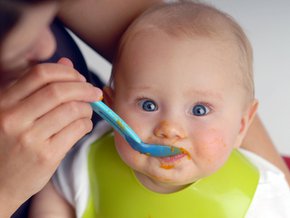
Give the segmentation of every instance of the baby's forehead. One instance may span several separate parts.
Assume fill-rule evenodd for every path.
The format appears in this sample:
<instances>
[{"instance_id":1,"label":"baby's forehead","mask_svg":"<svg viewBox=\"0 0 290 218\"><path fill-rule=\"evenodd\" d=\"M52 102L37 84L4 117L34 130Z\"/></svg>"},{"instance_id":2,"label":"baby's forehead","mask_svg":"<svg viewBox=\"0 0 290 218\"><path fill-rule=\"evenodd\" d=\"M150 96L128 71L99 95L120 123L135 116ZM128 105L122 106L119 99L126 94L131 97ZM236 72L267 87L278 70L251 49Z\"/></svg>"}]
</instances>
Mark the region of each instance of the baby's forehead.
<instances>
[{"instance_id":1,"label":"baby's forehead","mask_svg":"<svg viewBox=\"0 0 290 218\"><path fill-rule=\"evenodd\" d=\"M236 62L240 70L235 73L238 78L239 83L243 85L250 93L253 93L252 62L252 51L251 46L245 34L240 26L228 15L210 6L202 4L190 2L179 3L159 6L149 10L139 17L128 29L121 40L119 54L121 54L123 49L133 38L146 32L153 35L159 31L176 38L182 40L201 38L205 38L216 42L228 49L231 49L233 54L237 57ZM222 51L220 55L221 57L224 55Z\"/></svg>"},{"instance_id":2,"label":"baby's forehead","mask_svg":"<svg viewBox=\"0 0 290 218\"><path fill-rule=\"evenodd\" d=\"M191 2L181 2L183 3L165 5L151 9L146 12L137 19L131 27L132 29L140 27L149 26L154 26L167 32L173 34L181 34L183 33L188 35L192 34L193 35L207 36L216 35L222 35L226 33L236 31L232 28L239 28L239 26L231 17L224 13L214 8L207 5L202 4L198 4Z\"/></svg>"},{"instance_id":3,"label":"baby's forehead","mask_svg":"<svg viewBox=\"0 0 290 218\"><path fill-rule=\"evenodd\" d=\"M134 22L126 32L120 44L124 44L139 33L151 31L153 35L155 30L160 30L172 36L182 39L193 39L199 37L203 37L219 41L225 43L231 43L239 48L248 47L248 43L247 38L239 25L229 16L213 8L203 4L187 3L183 3L179 4L174 4L156 8L145 13ZM248 55L247 51L242 54Z\"/></svg>"}]
</instances>

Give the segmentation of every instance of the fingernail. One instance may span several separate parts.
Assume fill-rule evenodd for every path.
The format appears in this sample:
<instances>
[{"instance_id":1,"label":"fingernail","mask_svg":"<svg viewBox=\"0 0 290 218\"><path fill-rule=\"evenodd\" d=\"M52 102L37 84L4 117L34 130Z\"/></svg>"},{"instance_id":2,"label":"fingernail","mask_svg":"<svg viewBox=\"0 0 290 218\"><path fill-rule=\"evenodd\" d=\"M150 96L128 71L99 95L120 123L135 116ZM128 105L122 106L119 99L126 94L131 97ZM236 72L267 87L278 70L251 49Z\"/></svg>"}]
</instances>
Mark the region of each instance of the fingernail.
<instances>
[{"instance_id":1,"label":"fingernail","mask_svg":"<svg viewBox=\"0 0 290 218\"><path fill-rule=\"evenodd\" d=\"M83 75L79 74L79 77L81 81L86 82L86 79Z\"/></svg>"},{"instance_id":2,"label":"fingernail","mask_svg":"<svg viewBox=\"0 0 290 218\"><path fill-rule=\"evenodd\" d=\"M103 100L103 93L101 89L97 88L98 90L97 89L97 94L99 98L98 100L101 100L99 101Z\"/></svg>"}]
</instances>

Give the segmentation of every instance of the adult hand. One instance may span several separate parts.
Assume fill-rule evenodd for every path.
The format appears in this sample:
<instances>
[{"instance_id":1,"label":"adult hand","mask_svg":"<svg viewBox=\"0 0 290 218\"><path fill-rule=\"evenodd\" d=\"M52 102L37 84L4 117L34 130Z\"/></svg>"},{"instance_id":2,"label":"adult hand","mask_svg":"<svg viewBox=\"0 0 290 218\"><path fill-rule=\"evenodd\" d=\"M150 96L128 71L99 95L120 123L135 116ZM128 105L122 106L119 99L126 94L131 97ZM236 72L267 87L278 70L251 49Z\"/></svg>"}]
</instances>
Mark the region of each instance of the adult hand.
<instances>
[{"instance_id":1,"label":"adult hand","mask_svg":"<svg viewBox=\"0 0 290 218\"><path fill-rule=\"evenodd\" d=\"M62 59L56 64L39 64L27 71L24 76L0 93L0 216L3 217L9 216L26 200L41 189L49 180L60 162L68 151L78 140L92 129L92 124L91 120L92 110L88 102L100 100L102 94L101 90L94 87L86 81L77 71L73 69L72 65L68 59Z\"/></svg>"}]
</instances>

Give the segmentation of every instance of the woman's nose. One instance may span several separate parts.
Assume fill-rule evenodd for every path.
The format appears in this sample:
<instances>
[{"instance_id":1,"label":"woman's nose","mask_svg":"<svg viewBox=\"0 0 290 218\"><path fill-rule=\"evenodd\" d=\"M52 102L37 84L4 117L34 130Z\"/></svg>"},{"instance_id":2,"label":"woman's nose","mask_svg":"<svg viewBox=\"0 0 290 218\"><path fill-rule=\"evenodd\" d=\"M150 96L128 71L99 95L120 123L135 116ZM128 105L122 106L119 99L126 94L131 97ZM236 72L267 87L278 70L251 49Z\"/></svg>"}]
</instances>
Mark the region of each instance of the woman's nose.
<instances>
[{"instance_id":1,"label":"woman's nose","mask_svg":"<svg viewBox=\"0 0 290 218\"><path fill-rule=\"evenodd\" d=\"M33 49L27 54L30 61L42 61L47 59L51 57L55 51L56 47L56 42L53 34L49 28L47 27L40 33L36 41L35 42Z\"/></svg>"},{"instance_id":2,"label":"woman's nose","mask_svg":"<svg viewBox=\"0 0 290 218\"><path fill-rule=\"evenodd\" d=\"M181 139L185 137L185 133L182 127L179 125L172 122L166 121L161 121L154 129L154 135L160 138L167 139Z\"/></svg>"}]
</instances>

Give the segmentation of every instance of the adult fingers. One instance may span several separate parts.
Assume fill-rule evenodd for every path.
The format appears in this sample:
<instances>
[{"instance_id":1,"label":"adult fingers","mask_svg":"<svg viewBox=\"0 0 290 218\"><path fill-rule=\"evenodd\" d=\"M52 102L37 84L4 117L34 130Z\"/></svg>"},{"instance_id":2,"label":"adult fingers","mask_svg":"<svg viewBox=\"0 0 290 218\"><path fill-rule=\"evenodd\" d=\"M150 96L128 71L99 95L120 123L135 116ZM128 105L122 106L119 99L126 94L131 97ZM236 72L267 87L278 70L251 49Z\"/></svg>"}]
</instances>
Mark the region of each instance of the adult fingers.
<instances>
[{"instance_id":1,"label":"adult fingers","mask_svg":"<svg viewBox=\"0 0 290 218\"><path fill-rule=\"evenodd\" d=\"M84 82L85 78L70 66L67 66L63 64L39 64L32 68L21 78L6 90L0 94L0 108L8 108L15 104L19 101L25 98L44 86L51 83L58 82L64 82L73 81Z\"/></svg>"},{"instance_id":2,"label":"adult fingers","mask_svg":"<svg viewBox=\"0 0 290 218\"><path fill-rule=\"evenodd\" d=\"M91 120L86 118L84 118L75 121L63 129L57 134L51 137L49 142L50 146L47 148L51 154L52 154L57 158L60 160L64 157L68 150L80 139L86 134L92 130L93 125Z\"/></svg>"},{"instance_id":3,"label":"adult fingers","mask_svg":"<svg viewBox=\"0 0 290 218\"><path fill-rule=\"evenodd\" d=\"M4 111L0 113L0 128L3 133L12 137L16 136L25 132L31 128L36 120L44 116L52 110L56 108L62 104L67 102L74 101L89 102L99 100L102 92L98 89L87 83L57 83L55 84L51 84L35 93L22 101L14 107ZM51 122L58 122L55 120L51 120Z\"/></svg>"},{"instance_id":4,"label":"adult fingers","mask_svg":"<svg viewBox=\"0 0 290 218\"><path fill-rule=\"evenodd\" d=\"M72 123L80 119L84 119L85 118L90 119L92 114L92 109L88 103L78 102L69 102L61 105L51 111L44 116L35 121L33 125L30 129L29 133L31 138L37 138L40 142L47 140L53 136L58 134L61 130L68 126Z\"/></svg>"},{"instance_id":5,"label":"adult fingers","mask_svg":"<svg viewBox=\"0 0 290 218\"><path fill-rule=\"evenodd\" d=\"M18 106L10 110L7 112L14 115L10 116L11 128L17 130L21 131L32 125L36 120L55 108L64 103L72 101L77 101L88 102L95 101L99 100L102 92L97 88L88 83L80 82L68 82L64 83L55 83L47 85L47 86L20 102Z\"/></svg>"}]
</instances>

